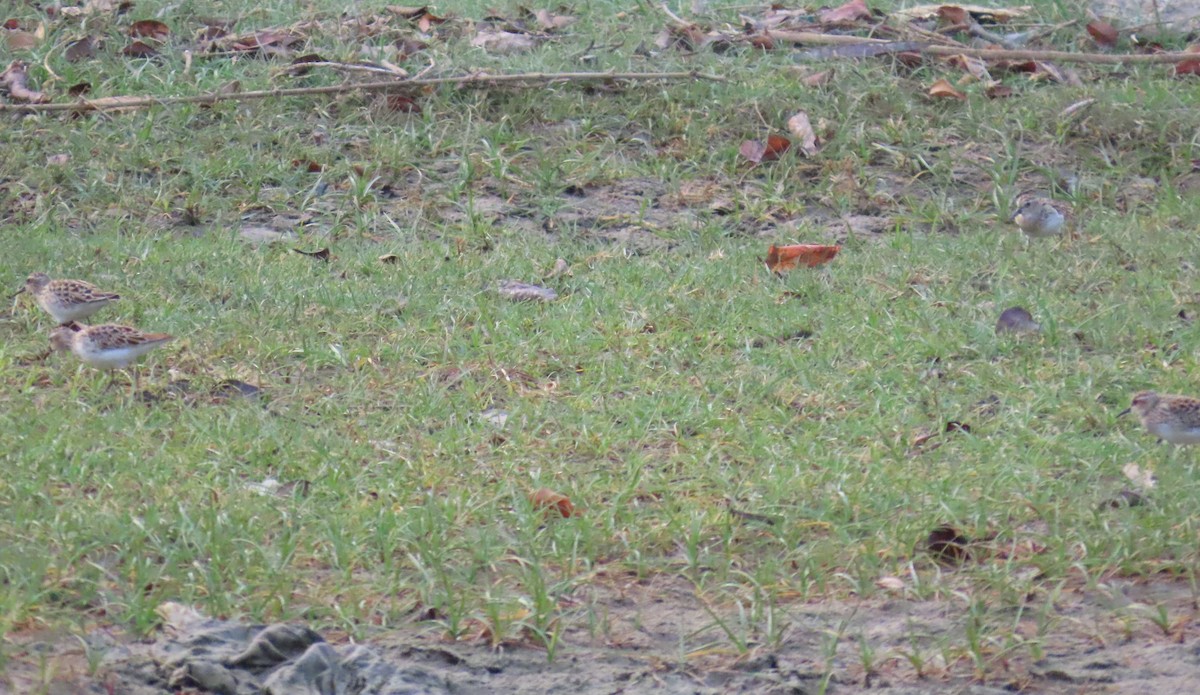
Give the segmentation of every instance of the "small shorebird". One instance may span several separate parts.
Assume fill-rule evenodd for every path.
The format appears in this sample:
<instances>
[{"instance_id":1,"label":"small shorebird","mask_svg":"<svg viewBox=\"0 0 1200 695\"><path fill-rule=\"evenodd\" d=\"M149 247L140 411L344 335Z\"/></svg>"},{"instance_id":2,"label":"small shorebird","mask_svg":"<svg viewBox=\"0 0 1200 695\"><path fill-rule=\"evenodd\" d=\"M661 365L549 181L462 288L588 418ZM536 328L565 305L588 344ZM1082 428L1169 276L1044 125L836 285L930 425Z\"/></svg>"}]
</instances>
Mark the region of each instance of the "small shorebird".
<instances>
[{"instance_id":1,"label":"small shorebird","mask_svg":"<svg viewBox=\"0 0 1200 695\"><path fill-rule=\"evenodd\" d=\"M46 273L35 273L30 275L17 294L26 293L31 295L39 307L49 314L61 325L81 320L90 316L106 306L120 299L119 294L102 291L93 285L83 281L66 279L52 280Z\"/></svg>"},{"instance_id":2,"label":"small shorebird","mask_svg":"<svg viewBox=\"0 0 1200 695\"><path fill-rule=\"evenodd\" d=\"M1173 445L1182 445L1200 444L1200 399L1179 395L1158 394L1152 391L1142 391L1134 396L1130 407L1120 413L1118 417L1132 412L1137 414L1146 430Z\"/></svg>"},{"instance_id":3,"label":"small shorebird","mask_svg":"<svg viewBox=\"0 0 1200 695\"><path fill-rule=\"evenodd\" d=\"M1016 212L1010 219L1030 238L1059 236L1069 229L1073 216L1068 205L1061 202L1038 197L1017 197L1020 204Z\"/></svg>"},{"instance_id":4,"label":"small shorebird","mask_svg":"<svg viewBox=\"0 0 1200 695\"><path fill-rule=\"evenodd\" d=\"M106 370L123 369L135 363L137 359L159 346L173 339L171 335L164 333L146 333L131 327L113 324L86 326L76 324L72 326L59 326L50 333L51 348L56 351L70 350L82 361L94 367ZM139 389L139 374L134 365L133 393Z\"/></svg>"}]
</instances>

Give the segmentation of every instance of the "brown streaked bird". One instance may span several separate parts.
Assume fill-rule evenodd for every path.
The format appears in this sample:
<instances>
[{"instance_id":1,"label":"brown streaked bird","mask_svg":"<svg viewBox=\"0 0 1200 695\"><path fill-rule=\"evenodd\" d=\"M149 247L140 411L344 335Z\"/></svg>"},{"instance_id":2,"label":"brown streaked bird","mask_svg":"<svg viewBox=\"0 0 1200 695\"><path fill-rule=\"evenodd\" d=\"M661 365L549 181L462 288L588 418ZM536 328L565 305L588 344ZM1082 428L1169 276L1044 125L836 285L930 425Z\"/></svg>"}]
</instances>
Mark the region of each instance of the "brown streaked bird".
<instances>
[{"instance_id":1,"label":"brown streaked bird","mask_svg":"<svg viewBox=\"0 0 1200 695\"><path fill-rule=\"evenodd\" d=\"M1010 219L1030 238L1058 236L1069 230L1073 217L1069 206L1065 203L1031 195L1024 194L1018 197L1019 207Z\"/></svg>"},{"instance_id":2,"label":"brown streaked bird","mask_svg":"<svg viewBox=\"0 0 1200 695\"><path fill-rule=\"evenodd\" d=\"M113 324L89 326L61 326L53 330L50 335L51 348L56 351L70 350L82 361L91 366L105 370L124 369L155 348L172 340L174 336L164 333L146 333L131 327ZM135 393L139 387L139 376L135 365L133 372L133 389Z\"/></svg>"},{"instance_id":3,"label":"brown streaked bird","mask_svg":"<svg viewBox=\"0 0 1200 695\"><path fill-rule=\"evenodd\" d=\"M1159 394L1153 391L1141 391L1134 396L1130 407L1120 413L1118 417L1132 412L1137 414L1146 430L1162 439L1175 445L1200 444L1200 399L1179 395Z\"/></svg>"},{"instance_id":4,"label":"brown streaked bird","mask_svg":"<svg viewBox=\"0 0 1200 695\"><path fill-rule=\"evenodd\" d=\"M38 306L53 317L61 326L86 318L121 298L118 294L100 290L92 284L83 281L66 279L52 280L46 273L34 273L29 276L21 290L16 294L27 293L33 297Z\"/></svg>"}]
</instances>

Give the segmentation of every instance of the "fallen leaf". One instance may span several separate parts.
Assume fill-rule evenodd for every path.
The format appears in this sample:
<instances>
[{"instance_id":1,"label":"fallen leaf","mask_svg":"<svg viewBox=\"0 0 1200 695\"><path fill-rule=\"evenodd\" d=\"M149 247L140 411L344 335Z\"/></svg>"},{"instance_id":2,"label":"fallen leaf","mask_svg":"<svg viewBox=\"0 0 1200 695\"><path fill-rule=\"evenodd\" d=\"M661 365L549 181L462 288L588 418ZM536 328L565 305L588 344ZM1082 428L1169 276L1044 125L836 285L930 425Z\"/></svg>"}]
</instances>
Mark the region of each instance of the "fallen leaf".
<instances>
[{"instance_id":1,"label":"fallen leaf","mask_svg":"<svg viewBox=\"0 0 1200 695\"><path fill-rule=\"evenodd\" d=\"M403 38L394 42L397 52L397 56L399 60L404 60L416 53L428 48L428 44L422 41L409 38Z\"/></svg>"},{"instance_id":2,"label":"fallen leaf","mask_svg":"<svg viewBox=\"0 0 1200 695\"><path fill-rule=\"evenodd\" d=\"M546 30L551 31L562 29L572 24L576 21L575 17L563 15L552 15L547 9L539 9L534 12L534 15L541 27Z\"/></svg>"},{"instance_id":3,"label":"fallen leaf","mask_svg":"<svg viewBox=\"0 0 1200 695\"><path fill-rule=\"evenodd\" d=\"M292 68L289 73L296 76L302 76L311 72L311 68L303 66L307 63L316 63L325 62L324 58L315 52L294 58L291 62Z\"/></svg>"},{"instance_id":4,"label":"fallen leaf","mask_svg":"<svg viewBox=\"0 0 1200 695\"><path fill-rule=\"evenodd\" d=\"M893 576L883 576L875 582L876 586L887 591L899 592L904 590L907 588L905 582L900 578Z\"/></svg>"},{"instance_id":5,"label":"fallen leaf","mask_svg":"<svg viewBox=\"0 0 1200 695\"><path fill-rule=\"evenodd\" d=\"M318 173L323 171L323 166L320 164L312 160L298 159L293 159L292 164L293 168L302 169L309 173Z\"/></svg>"},{"instance_id":6,"label":"fallen leaf","mask_svg":"<svg viewBox=\"0 0 1200 695\"><path fill-rule=\"evenodd\" d=\"M948 97L962 100L966 100L966 95L956 89L945 79L941 78L936 81L928 90L929 96L934 97L944 98Z\"/></svg>"},{"instance_id":7,"label":"fallen leaf","mask_svg":"<svg viewBox=\"0 0 1200 695\"><path fill-rule=\"evenodd\" d=\"M405 6L388 6L386 10L395 15L404 19L415 20L428 13L428 6L411 7Z\"/></svg>"},{"instance_id":8,"label":"fallen leaf","mask_svg":"<svg viewBox=\"0 0 1200 695\"><path fill-rule=\"evenodd\" d=\"M497 291L501 296L514 301L539 301L548 302L556 300L558 296L557 292L553 289L530 284L512 280L502 280L497 285Z\"/></svg>"},{"instance_id":9,"label":"fallen leaf","mask_svg":"<svg viewBox=\"0 0 1200 695\"><path fill-rule=\"evenodd\" d=\"M766 142L748 140L743 142L739 148L739 152L742 156L756 164L766 161L771 161L775 160L790 147L791 143L786 137L775 135L770 135Z\"/></svg>"},{"instance_id":10,"label":"fallen leaf","mask_svg":"<svg viewBox=\"0 0 1200 695\"><path fill-rule=\"evenodd\" d=\"M828 84L831 80L834 74L834 70L830 69L810 74L804 77L800 78L800 82L806 86L814 88Z\"/></svg>"},{"instance_id":11,"label":"fallen leaf","mask_svg":"<svg viewBox=\"0 0 1200 695\"><path fill-rule=\"evenodd\" d=\"M310 252L299 249L293 248L292 251L299 254L321 260L327 262L331 259L331 255L329 248L323 248L319 250Z\"/></svg>"},{"instance_id":12,"label":"fallen leaf","mask_svg":"<svg viewBox=\"0 0 1200 695\"><path fill-rule=\"evenodd\" d=\"M817 140L808 116L806 112L800 111L789 118L787 122L788 129L798 141L800 150L805 156L812 157L818 152Z\"/></svg>"},{"instance_id":13,"label":"fallen leaf","mask_svg":"<svg viewBox=\"0 0 1200 695\"><path fill-rule=\"evenodd\" d=\"M1193 60L1191 59L1179 62L1175 65L1174 72L1175 76L1190 75L1200 75L1200 58ZM1189 46L1184 51L1188 53L1200 53L1200 44Z\"/></svg>"},{"instance_id":14,"label":"fallen leaf","mask_svg":"<svg viewBox=\"0 0 1200 695\"><path fill-rule=\"evenodd\" d=\"M950 525L941 525L930 532L925 541L925 546L928 552L939 562L949 564L959 564L970 559L970 552L967 546L970 542L969 538Z\"/></svg>"},{"instance_id":15,"label":"fallen leaf","mask_svg":"<svg viewBox=\"0 0 1200 695\"><path fill-rule=\"evenodd\" d=\"M1018 18L1027 15L1033 8L1029 6L1024 6L1012 8L995 8L970 5L956 5L955 7L965 11L978 22L992 24L1005 23L1014 18ZM933 19L939 16L941 11L947 5L937 4L929 4L891 11L888 15L893 18L898 18L908 21L919 19Z\"/></svg>"},{"instance_id":16,"label":"fallen leaf","mask_svg":"<svg viewBox=\"0 0 1200 695\"><path fill-rule=\"evenodd\" d=\"M386 254L378 257L379 261L385 264L397 264L401 258L398 255L392 254Z\"/></svg>"},{"instance_id":17,"label":"fallen leaf","mask_svg":"<svg viewBox=\"0 0 1200 695\"><path fill-rule=\"evenodd\" d=\"M481 48L490 53L503 55L524 52L537 47L537 41L528 34L486 29L479 32L470 42L473 47Z\"/></svg>"},{"instance_id":18,"label":"fallen leaf","mask_svg":"<svg viewBox=\"0 0 1200 695\"><path fill-rule=\"evenodd\" d=\"M40 42L39 38L32 32L17 30L11 30L6 32L6 41L8 49L14 51L28 50L36 47Z\"/></svg>"},{"instance_id":19,"label":"fallen leaf","mask_svg":"<svg viewBox=\"0 0 1200 695\"><path fill-rule=\"evenodd\" d=\"M1098 19L1090 22L1086 25L1087 32L1098 45L1105 48L1112 48L1116 46L1119 36L1117 30L1109 23Z\"/></svg>"},{"instance_id":20,"label":"fallen leaf","mask_svg":"<svg viewBox=\"0 0 1200 695\"><path fill-rule=\"evenodd\" d=\"M948 58L947 62L961 68L977 80L987 83L992 83L992 78L985 63L982 59L961 54Z\"/></svg>"},{"instance_id":21,"label":"fallen leaf","mask_svg":"<svg viewBox=\"0 0 1200 695\"><path fill-rule=\"evenodd\" d=\"M12 62L4 72L0 74L0 89L7 90L11 98L15 101L20 101L30 103L42 103L48 101L47 97L41 92L33 91L27 87L27 74L28 64L24 61L17 60Z\"/></svg>"},{"instance_id":22,"label":"fallen leaf","mask_svg":"<svg viewBox=\"0 0 1200 695\"><path fill-rule=\"evenodd\" d=\"M1020 335L1040 332L1041 325L1034 320L1030 312L1021 307L1010 307L1002 312L995 326L996 335L1009 334Z\"/></svg>"},{"instance_id":23,"label":"fallen leaf","mask_svg":"<svg viewBox=\"0 0 1200 695\"><path fill-rule=\"evenodd\" d=\"M968 25L970 17L968 12L961 7L950 5L945 5L937 8L937 16L942 23L953 26L958 25Z\"/></svg>"},{"instance_id":24,"label":"fallen leaf","mask_svg":"<svg viewBox=\"0 0 1200 695\"><path fill-rule=\"evenodd\" d=\"M14 18L10 18L1 25L3 29L10 30L15 30L20 28L20 21Z\"/></svg>"},{"instance_id":25,"label":"fallen leaf","mask_svg":"<svg viewBox=\"0 0 1200 695\"><path fill-rule=\"evenodd\" d=\"M988 85L985 90L985 96L992 99L1001 98L1008 98L1014 96L1014 90L1009 86L998 83L993 83L995 84Z\"/></svg>"},{"instance_id":26,"label":"fallen leaf","mask_svg":"<svg viewBox=\"0 0 1200 695\"><path fill-rule=\"evenodd\" d=\"M129 35L136 38L141 37L147 38L158 41L163 41L169 36L170 32L169 27L163 22L151 19L135 21L129 29Z\"/></svg>"},{"instance_id":27,"label":"fallen leaf","mask_svg":"<svg viewBox=\"0 0 1200 695\"><path fill-rule=\"evenodd\" d=\"M68 95L73 96L80 96L89 92L90 92L92 87L90 83L84 82L70 86L67 91Z\"/></svg>"},{"instance_id":28,"label":"fallen leaf","mask_svg":"<svg viewBox=\"0 0 1200 695\"><path fill-rule=\"evenodd\" d=\"M557 258L553 267L545 277L548 279L569 273L570 272L568 262L561 258Z\"/></svg>"},{"instance_id":29,"label":"fallen leaf","mask_svg":"<svg viewBox=\"0 0 1200 695\"><path fill-rule=\"evenodd\" d=\"M823 11L818 16L818 20L823 24L851 23L860 20L869 19L873 16L863 0L851 0L840 7Z\"/></svg>"},{"instance_id":30,"label":"fallen leaf","mask_svg":"<svg viewBox=\"0 0 1200 695\"><path fill-rule=\"evenodd\" d=\"M568 497L547 488L541 488L530 494L529 499L535 508L544 510L548 512L557 512L562 518L569 518L575 515L575 507Z\"/></svg>"},{"instance_id":31,"label":"fallen leaf","mask_svg":"<svg viewBox=\"0 0 1200 695\"><path fill-rule=\"evenodd\" d=\"M77 62L88 59L94 56L96 43L95 39L90 36L71 42L64 51L64 56L68 62Z\"/></svg>"},{"instance_id":32,"label":"fallen leaf","mask_svg":"<svg viewBox=\"0 0 1200 695\"><path fill-rule=\"evenodd\" d=\"M157 55L157 50L142 41L138 40L128 45L122 50L122 54L128 57L141 58L149 58Z\"/></svg>"},{"instance_id":33,"label":"fallen leaf","mask_svg":"<svg viewBox=\"0 0 1200 695\"><path fill-rule=\"evenodd\" d=\"M797 244L779 247L774 245L770 245L765 262L766 267L772 272L781 273L801 265L808 267L815 267L829 262L840 252L840 246L830 245Z\"/></svg>"},{"instance_id":34,"label":"fallen leaf","mask_svg":"<svg viewBox=\"0 0 1200 695\"><path fill-rule=\"evenodd\" d=\"M67 164L71 160L71 155L68 153L61 153L48 156L45 163L49 166L59 166Z\"/></svg>"},{"instance_id":35,"label":"fallen leaf","mask_svg":"<svg viewBox=\"0 0 1200 695\"><path fill-rule=\"evenodd\" d=\"M1157 481L1151 470L1143 470L1135 463L1129 463L1122 467L1122 473L1137 487L1146 490L1154 488Z\"/></svg>"},{"instance_id":36,"label":"fallen leaf","mask_svg":"<svg viewBox=\"0 0 1200 695\"><path fill-rule=\"evenodd\" d=\"M422 113L422 107L412 97L401 94L389 94L386 98L386 103L389 110L404 113L414 113L418 114Z\"/></svg>"}]
</instances>

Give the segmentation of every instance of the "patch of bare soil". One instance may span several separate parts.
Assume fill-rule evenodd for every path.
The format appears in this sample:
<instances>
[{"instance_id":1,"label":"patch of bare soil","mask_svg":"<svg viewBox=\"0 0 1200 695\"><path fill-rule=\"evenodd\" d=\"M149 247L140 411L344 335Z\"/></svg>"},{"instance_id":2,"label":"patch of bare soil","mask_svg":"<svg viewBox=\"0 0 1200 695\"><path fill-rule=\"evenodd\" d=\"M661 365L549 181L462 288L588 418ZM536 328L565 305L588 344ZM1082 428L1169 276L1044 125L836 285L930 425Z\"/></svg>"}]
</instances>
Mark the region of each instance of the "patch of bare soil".
<instances>
[{"instance_id":1,"label":"patch of bare soil","mask_svg":"<svg viewBox=\"0 0 1200 695\"><path fill-rule=\"evenodd\" d=\"M1182 583L1111 582L1099 591L1062 590L1037 633L1042 596L1020 613L993 610L981 635L982 679L968 647L968 612L958 600L916 602L904 599L804 603L776 606L773 619L782 637L771 643L751 629L742 633L735 610L717 609L722 620L748 648L740 653L686 580L666 577L641 581L631 578L586 586L562 602L578 609L553 661L526 640L493 650L485 641L446 641L437 630L423 628L381 633L359 644L292 625L265 626L210 619L177 606L154 641L136 642L99 629L81 638L26 633L7 636L18 647L0 691L145 695L217 692L234 694L419 693L817 693L826 680L829 694L875 689L903 695L1033 693L1188 693L1200 682L1200 643L1189 618L1196 613L1192 592ZM1022 640L1041 640L1042 658L1034 659L1028 646L1013 646ZM104 658L90 674L84 646ZM1160 627L1153 619L1160 607L1170 619ZM864 661L863 641L874 656ZM1008 635L994 626L1008 624Z\"/></svg>"}]
</instances>

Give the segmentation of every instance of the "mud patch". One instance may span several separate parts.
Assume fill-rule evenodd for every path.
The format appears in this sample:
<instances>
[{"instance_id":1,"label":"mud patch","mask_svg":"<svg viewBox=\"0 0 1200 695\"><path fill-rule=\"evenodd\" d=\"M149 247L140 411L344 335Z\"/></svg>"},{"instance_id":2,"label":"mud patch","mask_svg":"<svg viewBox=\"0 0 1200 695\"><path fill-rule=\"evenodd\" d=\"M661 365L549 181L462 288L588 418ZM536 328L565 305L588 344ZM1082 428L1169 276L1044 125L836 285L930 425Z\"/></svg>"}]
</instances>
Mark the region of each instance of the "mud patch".
<instances>
[{"instance_id":1,"label":"mud patch","mask_svg":"<svg viewBox=\"0 0 1200 695\"><path fill-rule=\"evenodd\" d=\"M582 693L817 693L849 693L870 687L901 695L1096 692L1160 694L1191 692L1200 675L1195 639L1199 631L1178 617L1192 615L1192 594L1182 583L1109 582L1098 591L1064 590L1055 597L1052 620L1037 624L1038 604L1032 603L1021 613L992 608L983 624L972 624L967 607L956 601L914 601L902 598L801 603L768 608L770 620L748 621L751 605L715 610L688 580L667 577L645 580L628 577L602 580L560 596L566 627L554 659L531 640L517 636L492 649L485 640L449 641L440 628L421 624L405 630L381 632L357 644L333 633L323 636L301 625L262 626L210 619L190 612L169 617L154 642L137 642L100 629L80 638L42 634L8 636L16 649L6 680L13 692L88 693L163 695L190 687L196 692L265 693ZM334 683L370 685L369 690L336 690ZM1177 620L1161 628L1153 618L1163 613ZM980 636L973 651L965 637L971 629ZM104 656L89 670L87 654Z\"/></svg>"}]
</instances>

